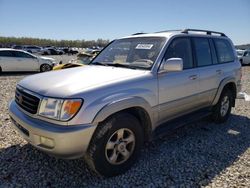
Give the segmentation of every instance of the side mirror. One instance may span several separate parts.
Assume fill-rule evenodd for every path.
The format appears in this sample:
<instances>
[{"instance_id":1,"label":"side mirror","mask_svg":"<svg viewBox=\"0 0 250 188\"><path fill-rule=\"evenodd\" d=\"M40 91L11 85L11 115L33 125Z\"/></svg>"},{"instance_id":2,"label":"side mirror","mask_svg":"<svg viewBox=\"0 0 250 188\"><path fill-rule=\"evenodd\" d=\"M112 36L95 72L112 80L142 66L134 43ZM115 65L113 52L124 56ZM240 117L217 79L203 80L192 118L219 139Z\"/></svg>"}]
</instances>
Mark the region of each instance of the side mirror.
<instances>
[{"instance_id":1,"label":"side mirror","mask_svg":"<svg viewBox=\"0 0 250 188\"><path fill-rule=\"evenodd\" d=\"M170 58L163 62L161 67L160 72L169 72L182 71L183 69L183 62L182 58Z\"/></svg>"}]
</instances>

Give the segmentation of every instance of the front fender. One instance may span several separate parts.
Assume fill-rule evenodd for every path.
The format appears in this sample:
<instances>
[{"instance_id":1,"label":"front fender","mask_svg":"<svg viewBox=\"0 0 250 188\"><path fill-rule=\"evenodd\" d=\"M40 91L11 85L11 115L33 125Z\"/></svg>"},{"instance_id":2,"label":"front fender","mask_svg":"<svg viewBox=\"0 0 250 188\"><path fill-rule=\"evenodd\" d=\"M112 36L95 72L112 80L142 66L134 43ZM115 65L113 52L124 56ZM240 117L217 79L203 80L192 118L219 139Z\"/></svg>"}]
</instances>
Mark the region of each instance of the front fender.
<instances>
[{"instance_id":1,"label":"front fender","mask_svg":"<svg viewBox=\"0 0 250 188\"><path fill-rule=\"evenodd\" d=\"M94 123L96 124L105 120L106 118L115 113L129 108L135 107L139 107L144 109L148 114L150 118L151 124L153 119L152 109L148 102L144 99L139 97L128 97L130 98L125 98L118 100L112 102L104 106L96 115L92 123Z\"/></svg>"}]
</instances>

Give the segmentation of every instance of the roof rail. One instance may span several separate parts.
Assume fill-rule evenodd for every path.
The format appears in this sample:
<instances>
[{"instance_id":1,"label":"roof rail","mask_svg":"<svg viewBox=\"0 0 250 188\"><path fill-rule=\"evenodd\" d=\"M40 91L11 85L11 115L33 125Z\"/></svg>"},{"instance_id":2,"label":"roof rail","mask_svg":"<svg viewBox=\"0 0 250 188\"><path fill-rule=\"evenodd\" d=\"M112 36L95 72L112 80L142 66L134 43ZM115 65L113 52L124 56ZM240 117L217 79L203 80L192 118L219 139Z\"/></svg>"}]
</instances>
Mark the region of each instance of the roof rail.
<instances>
[{"instance_id":1,"label":"roof rail","mask_svg":"<svg viewBox=\"0 0 250 188\"><path fill-rule=\"evenodd\" d=\"M136 35L145 34L147 33L140 32L132 34L132 35Z\"/></svg>"},{"instance_id":2,"label":"roof rail","mask_svg":"<svg viewBox=\"0 0 250 188\"><path fill-rule=\"evenodd\" d=\"M170 32L175 32L182 31L184 30L178 29L174 30L170 30L158 31L154 33L157 33Z\"/></svg>"},{"instance_id":3,"label":"roof rail","mask_svg":"<svg viewBox=\"0 0 250 188\"><path fill-rule=\"evenodd\" d=\"M193 29L185 29L181 32L184 33L188 34L190 31L193 32L205 32L207 35L218 34L222 36L226 37L226 35L224 33L220 32L205 30Z\"/></svg>"}]
</instances>

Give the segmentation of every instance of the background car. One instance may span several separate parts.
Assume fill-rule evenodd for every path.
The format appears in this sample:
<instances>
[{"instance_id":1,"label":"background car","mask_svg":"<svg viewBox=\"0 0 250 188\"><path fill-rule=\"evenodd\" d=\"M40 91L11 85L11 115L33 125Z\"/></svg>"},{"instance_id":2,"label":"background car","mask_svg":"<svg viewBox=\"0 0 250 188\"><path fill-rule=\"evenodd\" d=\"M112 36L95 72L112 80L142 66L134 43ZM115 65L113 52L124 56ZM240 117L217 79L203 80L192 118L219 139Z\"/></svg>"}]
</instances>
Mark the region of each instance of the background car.
<instances>
[{"instance_id":1,"label":"background car","mask_svg":"<svg viewBox=\"0 0 250 188\"><path fill-rule=\"evenodd\" d=\"M242 65L249 65L250 63L250 50L236 50L237 54L238 57L240 62L241 62Z\"/></svg>"},{"instance_id":2,"label":"background car","mask_svg":"<svg viewBox=\"0 0 250 188\"><path fill-rule=\"evenodd\" d=\"M59 50L53 47L49 47L51 48L45 48L43 49L43 53L41 54L46 55L63 55L64 53L64 51L63 50Z\"/></svg>"},{"instance_id":3,"label":"background car","mask_svg":"<svg viewBox=\"0 0 250 188\"><path fill-rule=\"evenodd\" d=\"M24 50L30 53L40 53L42 50L42 48L38 46L32 45L26 45L23 47L23 51Z\"/></svg>"},{"instance_id":4,"label":"background car","mask_svg":"<svg viewBox=\"0 0 250 188\"><path fill-rule=\"evenodd\" d=\"M42 57L36 56L27 52L20 50L10 49L6 48L2 48L1 50L0 48L0 72L4 72L29 71L37 71L44 72L49 71L57 64L53 58Z\"/></svg>"}]
</instances>

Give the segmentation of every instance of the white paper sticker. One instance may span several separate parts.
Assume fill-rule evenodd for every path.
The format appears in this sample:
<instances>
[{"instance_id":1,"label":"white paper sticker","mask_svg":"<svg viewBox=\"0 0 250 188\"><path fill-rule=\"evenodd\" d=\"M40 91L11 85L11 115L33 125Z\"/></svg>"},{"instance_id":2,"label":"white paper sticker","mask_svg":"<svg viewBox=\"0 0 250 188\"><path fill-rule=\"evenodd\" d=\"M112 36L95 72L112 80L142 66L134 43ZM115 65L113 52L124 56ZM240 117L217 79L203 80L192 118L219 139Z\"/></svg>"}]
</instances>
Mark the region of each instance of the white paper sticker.
<instances>
[{"instance_id":1,"label":"white paper sticker","mask_svg":"<svg viewBox=\"0 0 250 188\"><path fill-rule=\"evenodd\" d=\"M148 50L152 48L153 46L153 44L138 44L136 47L136 49L147 49Z\"/></svg>"}]
</instances>

